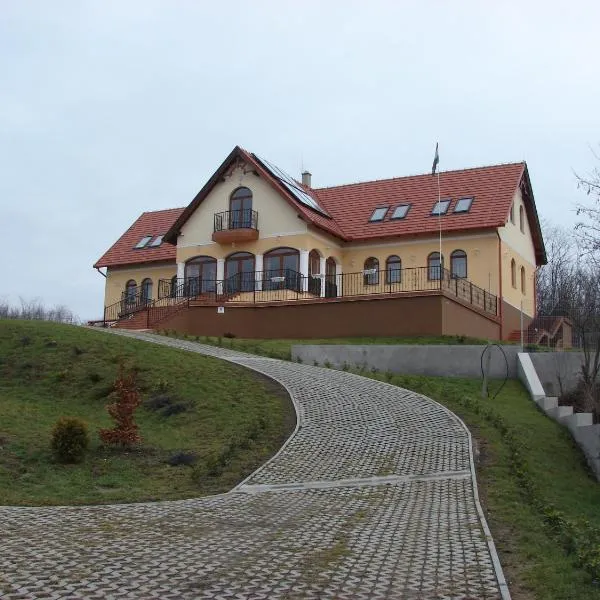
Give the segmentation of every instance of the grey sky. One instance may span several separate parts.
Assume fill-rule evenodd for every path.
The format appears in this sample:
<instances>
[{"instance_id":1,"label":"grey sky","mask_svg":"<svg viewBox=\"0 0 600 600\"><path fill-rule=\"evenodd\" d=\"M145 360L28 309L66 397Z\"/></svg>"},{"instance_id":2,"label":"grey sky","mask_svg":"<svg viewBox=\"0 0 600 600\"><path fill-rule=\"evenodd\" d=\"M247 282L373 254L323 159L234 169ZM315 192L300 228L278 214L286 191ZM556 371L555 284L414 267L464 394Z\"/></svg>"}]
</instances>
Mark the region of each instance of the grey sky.
<instances>
[{"instance_id":1,"label":"grey sky","mask_svg":"<svg viewBox=\"0 0 600 600\"><path fill-rule=\"evenodd\" d=\"M500 2L309 2L74 1L0 1L0 217L4 238L0 272L0 298L40 297L48 304L65 303L84 319L101 317L104 280L91 266L142 211L186 205L236 144L263 155L296 176L302 163L313 172L313 186L322 186L425 172L430 169L436 140L440 141L440 166L443 170L527 159L540 215L556 223L573 224L572 204L581 198L572 171L589 171L595 163L589 148L600 140L597 24L600 20L600 2Z\"/></svg>"}]
</instances>

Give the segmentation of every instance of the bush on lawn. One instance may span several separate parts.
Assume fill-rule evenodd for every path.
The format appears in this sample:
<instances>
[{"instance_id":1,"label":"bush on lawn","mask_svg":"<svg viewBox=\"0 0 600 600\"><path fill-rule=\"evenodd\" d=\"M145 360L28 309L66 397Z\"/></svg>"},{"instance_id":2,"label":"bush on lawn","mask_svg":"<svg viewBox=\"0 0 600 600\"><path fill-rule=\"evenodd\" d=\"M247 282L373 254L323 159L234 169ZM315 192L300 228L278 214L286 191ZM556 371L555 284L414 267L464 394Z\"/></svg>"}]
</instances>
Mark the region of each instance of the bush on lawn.
<instances>
[{"instance_id":1,"label":"bush on lawn","mask_svg":"<svg viewBox=\"0 0 600 600\"><path fill-rule=\"evenodd\" d=\"M52 433L52 440L51 444L53 452L59 461L63 463L74 463L80 461L83 457L89 445L89 437L87 425L84 421L78 418L68 417L61 417L54 426Z\"/></svg>"}]
</instances>

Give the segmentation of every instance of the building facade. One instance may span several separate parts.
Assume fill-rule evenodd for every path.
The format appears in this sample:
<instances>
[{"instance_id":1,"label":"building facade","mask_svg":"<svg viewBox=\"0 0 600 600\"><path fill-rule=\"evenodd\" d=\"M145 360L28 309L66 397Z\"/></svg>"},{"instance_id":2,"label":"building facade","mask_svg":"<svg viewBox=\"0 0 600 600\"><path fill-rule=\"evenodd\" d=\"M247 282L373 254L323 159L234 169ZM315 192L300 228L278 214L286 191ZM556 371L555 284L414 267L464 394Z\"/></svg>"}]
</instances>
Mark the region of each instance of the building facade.
<instances>
[{"instance_id":1,"label":"building facade","mask_svg":"<svg viewBox=\"0 0 600 600\"><path fill-rule=\"evenodd\" d=\"M522 315L529 321L535 316L535 273L546 259L540 226L526 164L517 163L463 170L408 177L313 189L309 172L298 182L265 159L236 147L187 207L144 213L93 266L106 269L105 320L123 325L172 326L200 334L221 335L233 326L232 335L255 337L279 337L270 325L277 314L280 337L322 337L371 331L375 335L454 333L499 339L508 337L519 326ZM289 319L305 323L298 331L288 323ZM438 322L433 333L426 321ZM357 328L356 318L368 321Z\"/></svg>"}]
</instances>

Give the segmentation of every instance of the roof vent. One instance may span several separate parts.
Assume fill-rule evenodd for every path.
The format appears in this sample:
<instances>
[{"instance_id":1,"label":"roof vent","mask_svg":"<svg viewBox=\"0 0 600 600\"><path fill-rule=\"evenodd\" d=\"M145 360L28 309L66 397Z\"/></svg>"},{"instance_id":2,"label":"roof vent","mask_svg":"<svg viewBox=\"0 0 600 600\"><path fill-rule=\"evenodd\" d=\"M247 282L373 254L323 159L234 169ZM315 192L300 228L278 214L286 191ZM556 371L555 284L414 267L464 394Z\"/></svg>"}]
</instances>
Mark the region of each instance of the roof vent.
<instances>
[{"instance_id":1,"label":"roof vent","mask_svg":"<svg viewBox=\"0 0 600 600\"><path fill-rule=\"evenodd\" d=\"M312 176L310 172L306 171L302 171L302 185L306 187L311 187L311 180Z\"/></svg>"}]
</instances>

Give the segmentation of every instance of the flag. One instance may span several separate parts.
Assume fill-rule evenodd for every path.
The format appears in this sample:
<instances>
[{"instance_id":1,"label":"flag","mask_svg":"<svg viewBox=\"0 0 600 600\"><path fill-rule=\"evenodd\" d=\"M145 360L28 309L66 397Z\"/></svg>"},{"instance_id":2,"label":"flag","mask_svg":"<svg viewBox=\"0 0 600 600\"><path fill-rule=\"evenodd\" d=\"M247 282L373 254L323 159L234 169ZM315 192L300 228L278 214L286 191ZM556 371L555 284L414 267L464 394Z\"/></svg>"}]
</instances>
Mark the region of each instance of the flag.
<instances>
[{"instance_id":1,"label":"flag","mask_svg":"<svg viewBox=\"0 0 600 600\"><path fill-rule=\"evenodd\" d=\"M434 158L432 168L432 175L435 175L437 167L439 162L438 143L436 143L435 155Z\"/></svg>"}]
</instances>

